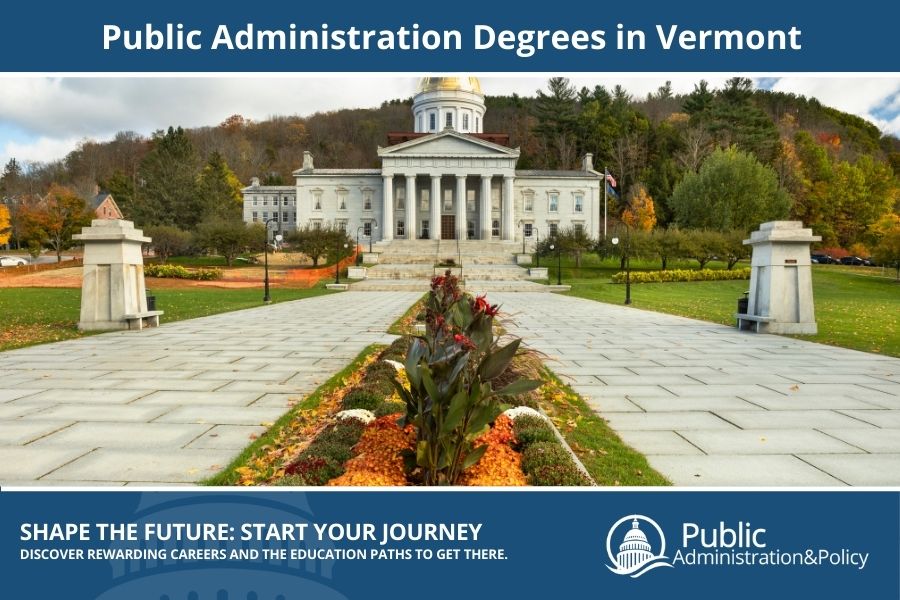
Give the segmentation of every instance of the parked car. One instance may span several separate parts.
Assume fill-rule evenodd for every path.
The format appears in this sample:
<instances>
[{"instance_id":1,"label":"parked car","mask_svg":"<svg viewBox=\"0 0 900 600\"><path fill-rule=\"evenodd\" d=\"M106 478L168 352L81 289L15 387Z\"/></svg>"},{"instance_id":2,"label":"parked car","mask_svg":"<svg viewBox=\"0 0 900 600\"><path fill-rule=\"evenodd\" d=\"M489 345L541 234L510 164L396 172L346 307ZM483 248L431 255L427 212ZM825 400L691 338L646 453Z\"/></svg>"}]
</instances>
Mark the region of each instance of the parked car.
<instances>
[{"instance_id":1,"label":"parked car","mask_svg":"<svg viewBox=\"0 0 900 600\"><path fill-rule=\"evenodd\" d=\"M863 266L868 266L872 263L860 257L854 256L848 256L840 259L840 263L844 265Z\"/></svg>"},{"instance_id":2,"label":"parked car","mask_svg":"<svg viewBox=\"0 0 900 600\"><path fill-rule=\"evenodd\" d=\"M12 256L0 256L0 267L20 266L27 265L28 261L22 257Z\"/></svg>"},{"instance_id":3,"label":"parked car","mask_svg":"<svg viewBox=\"0 0 900 600\"><path fill-rule=\"evenodd\" d=\"M834 264L838 262L837 260L826 254L811 254L811 262L818 264Z\"/></svg>"}]
</instances>

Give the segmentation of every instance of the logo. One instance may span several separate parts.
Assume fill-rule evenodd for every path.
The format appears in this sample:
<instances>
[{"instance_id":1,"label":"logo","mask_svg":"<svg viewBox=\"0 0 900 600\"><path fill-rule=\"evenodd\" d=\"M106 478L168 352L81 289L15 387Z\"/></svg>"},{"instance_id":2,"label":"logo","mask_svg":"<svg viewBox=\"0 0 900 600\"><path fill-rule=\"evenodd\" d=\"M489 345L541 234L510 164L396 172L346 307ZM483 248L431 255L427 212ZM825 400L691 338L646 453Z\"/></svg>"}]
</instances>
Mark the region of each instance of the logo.
<instances>
[{"instance_id":1,"label":"logo","mask_svg":"<svg viewBox=\"0 0 900 600\"><path fill-rule=\"evenodd\" d=\"M606 548L609 559L612 564L607 566L613 573L637 578L649 571L658 567L673 567L671 563L667 562L665 554L665 537L661 528L654 520L642 515L632 514L621 518L613 524L609 531L606 541ZM648 540L646 532L654 532L658 538L658 552L654 553L653 546ZM613 552L613 539L622 540L618 545L618 552ZM640 529L642 521L645 525L645 530Z\"/></svg>"}]
</instances>

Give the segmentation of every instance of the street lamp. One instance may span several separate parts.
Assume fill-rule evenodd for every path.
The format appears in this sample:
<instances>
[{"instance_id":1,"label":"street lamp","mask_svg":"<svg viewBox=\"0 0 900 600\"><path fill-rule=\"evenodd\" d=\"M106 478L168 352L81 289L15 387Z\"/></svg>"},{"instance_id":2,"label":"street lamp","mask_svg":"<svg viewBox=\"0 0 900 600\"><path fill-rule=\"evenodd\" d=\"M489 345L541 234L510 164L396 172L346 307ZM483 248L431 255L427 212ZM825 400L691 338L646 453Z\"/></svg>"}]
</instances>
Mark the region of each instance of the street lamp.
<instances>
[{"instance_id":1,"label":"street lamp","mask_svg":"<svg viewBox=\"0 0 900 600\"><path fill-rule=\"evenodd\" d=\"M360 225L357 229L356 236L356 250L357 254L356 259L356 265L360 265L362 260L362 256L359 252L359 244L360 230L364 229L364 225Z\"/></svg>"},{"instance_id":2,"label":"street lamp","mask_svg":"<svg viewBox=\"0 0 900 600\"><path fill-rule=\"evenodd\" d=\"M552 251L555 249L557 252L558 263L557 268L557 285L561 285L561 245L557 244L551 244L548 248Z\"/></svg>"},{"instance_id":3,"label":"street lamp","mask_svg":"<svg viewBox=\"0 0 900 600\"><path fill-rule=\"evenodd\" d=\"M630 231L626 225L626 236L623 244L622 251L625 260L626 282L626 291L625 304L630 306L631 302L630 271ZM619 237L612 237L611 242L616 247L619 243Z\"/></svg>"},{"instance_id":4,"label":"street lamp","mask_svg":"<svg viewBox=\"0 0 900 600\"><path fill-rule=\"evenodd\" d=\"M263 248L264 254L264 295L263 302L267 304L271 303L268 265L269 223L278 221L277 216L264 221L264 244Z\"/></svg>"},{"instance_id":5,"label":"street lamp","mask_svg":"<svg viewBox=\"0 0 900 600\"><path fill-rule=\"evenodd\" d=\"M540 268L540 249L539 230L533 226L533 232L536 237L535 253L536 257L536 268Z\"/></svg>"},{"instance_id":6,"label":"street lamp","mask_svg":"<svg viewBox=\"0 0 900 600\"><path fill-rule=\"evenodd\" d=\"M370 233L369 240L369 254L372 254L373 251L372 244L373 239L374 235L374 231L378 229L378 221L373 219L372 224L372 229Z\"/></svg>"},{"instance_id":7,"label":"street lamp","mask_svg":"<svg viewBox=\"0 0 900 600\"><path fill-rule=\"evenodd\" d=\"M523 243L522 251L523 256L526 252L526 246L525 231L524 227L525 223L523 219L518 222L522 229L522 245Z\"/></svg>"},{"instance_id":8,"label":"street lamp","mask_svg":"<svg viewBox=\"0 0 900 600\"><path fill-rule=\"evenodd\" d=\"M335 284L340 284L339 274L340 276L340 263L341 259L340 248L340 241L337 246L335 270ZM348 244L344 242L343 247L345 250L348 248Z\"/></svg>"}]
</instances>

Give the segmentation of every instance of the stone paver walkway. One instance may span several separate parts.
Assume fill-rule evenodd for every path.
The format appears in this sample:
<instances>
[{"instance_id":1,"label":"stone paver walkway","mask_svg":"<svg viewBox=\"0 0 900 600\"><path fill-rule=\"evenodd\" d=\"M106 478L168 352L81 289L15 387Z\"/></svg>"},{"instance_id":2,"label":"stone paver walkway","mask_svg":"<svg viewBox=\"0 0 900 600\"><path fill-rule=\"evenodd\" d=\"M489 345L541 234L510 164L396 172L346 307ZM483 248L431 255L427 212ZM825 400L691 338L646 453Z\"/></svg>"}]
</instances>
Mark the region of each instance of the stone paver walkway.
<instances>
[{"instance_id":1,"label":"stone paver walkway","mask_svg":"<svg viewBox=\"0 0 900 600\"><path fill-rule=\"evenodd\" d=\"M214 474L299 399L349 363L366 345L391 339L384 332L421 294L413 292L347 292L174 323L141 332L119 332L0 353L0 485L102 485L191 483Z\"/></svg>"},{"instance_id":2,"label":"stone paver walkway","mask_svg":"<svg viewBox=\"0 0 900 600\"><path fill-rule=\"evenodd\" d=\"M676 485L757 486L900 485L900 360L777 336L738 332L731 327L571 297L546 294L493 293L490 297L508 316L507 329L547 356L547 364L585 397L627 443L648 456L650 463Z\"/></svg>"}]
</instances>

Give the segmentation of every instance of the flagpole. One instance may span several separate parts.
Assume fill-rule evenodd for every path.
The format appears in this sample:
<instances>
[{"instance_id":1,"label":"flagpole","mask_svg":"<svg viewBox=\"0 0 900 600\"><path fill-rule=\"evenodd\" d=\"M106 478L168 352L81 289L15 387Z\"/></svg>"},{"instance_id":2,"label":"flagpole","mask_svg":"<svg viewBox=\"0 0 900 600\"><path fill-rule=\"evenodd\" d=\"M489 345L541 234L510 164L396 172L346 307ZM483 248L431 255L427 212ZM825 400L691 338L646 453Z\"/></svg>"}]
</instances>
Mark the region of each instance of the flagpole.
<instances>
[{"instance_id":1,"label":"flagpole","mask_svg":"<svg viewBox=\"0 0 900 600\"><path fill-rule=\"evenodd\" d=\"M604 190L604 213L603 234L605 240L607 236L607 202L608 170L604 166L603 192Z\"/></svg>"}]
</instances>

